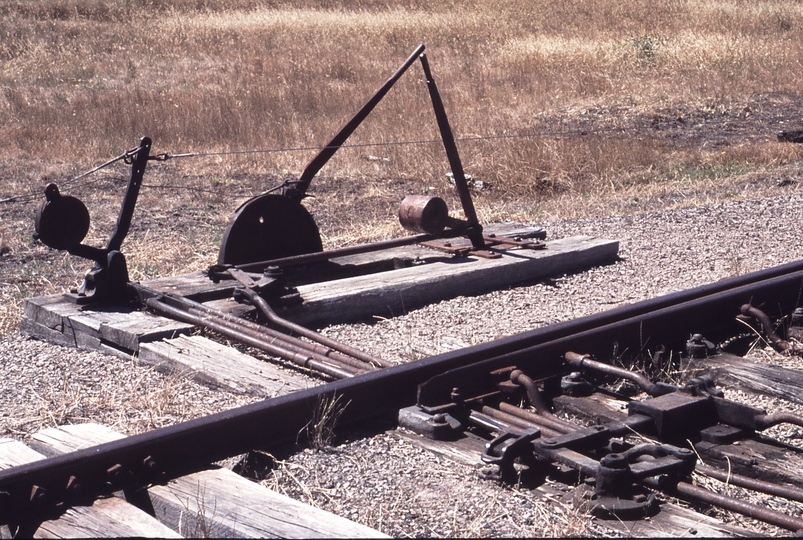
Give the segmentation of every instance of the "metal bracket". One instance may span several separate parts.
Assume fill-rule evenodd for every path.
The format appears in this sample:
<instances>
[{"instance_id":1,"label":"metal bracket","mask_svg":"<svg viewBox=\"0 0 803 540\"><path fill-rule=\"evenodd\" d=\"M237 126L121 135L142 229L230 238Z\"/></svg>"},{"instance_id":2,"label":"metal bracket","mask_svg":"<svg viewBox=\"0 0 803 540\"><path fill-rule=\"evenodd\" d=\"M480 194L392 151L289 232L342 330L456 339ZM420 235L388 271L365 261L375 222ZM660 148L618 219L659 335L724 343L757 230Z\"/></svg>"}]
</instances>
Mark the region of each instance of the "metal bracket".
<instances>
[{"instance_id":1,"label":"metal bracket","mask_svg":"<svg viewBox=\"0 0 803 540\"><path fill-rule=\"evenodd\" d=\"M516 460L531 468L537 460L533 450L532 442L541 436L540 429L529 429L520 434L506 432L501 434L486 444L485 450L480 459L485 463L497 466L499 470L499 477L502 481L511 482L515 480L518 475L515 466Z\"/></svg>"}]
</instances>

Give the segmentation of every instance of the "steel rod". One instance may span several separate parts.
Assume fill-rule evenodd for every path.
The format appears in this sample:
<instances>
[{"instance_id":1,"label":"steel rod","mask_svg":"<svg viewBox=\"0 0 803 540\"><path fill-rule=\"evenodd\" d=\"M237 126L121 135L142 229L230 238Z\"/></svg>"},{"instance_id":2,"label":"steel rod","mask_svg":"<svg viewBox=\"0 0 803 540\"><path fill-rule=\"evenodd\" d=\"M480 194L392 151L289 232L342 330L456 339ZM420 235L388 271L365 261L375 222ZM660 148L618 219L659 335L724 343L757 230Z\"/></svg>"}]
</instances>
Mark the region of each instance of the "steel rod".
<instances>
[{"instance_id":1,"label":"steel rod","mask_svg":"<svg viewBox=\"0 0 803 540\"><path fill-rule=\"evenodd\" d=\"M499 402L499 409L505 413L514 416L523 420L538 424L547 427L560 434L568 433L577 429L577 426L573 425L558 418L553 415L542 415L533 413L505 402Z\"/></svg>"},{"instance_id":2,"label":"steel rod","mask_svg":"<svg viewBox=\"0 0 803 540\"><path fill-rule=\"evenodd\" d=\"M284 190L286 195L300 199L304 196L313 178L382 99L397 81L415 61L426 47L421 43L408 58L370 98L352 118L342 126L338 132L329 142L307 165L293 188Z\"/></svg>"},{"instance_id":3,"label":"steel rod","mask_svg":"<svg viewBox=\"0 0 803 540\"><path fill-rule=\"evenodd\" d=\"M759 520L794 532L803 532L803 520L750 502L739 500L704 489L685 482L679 482L675 488L668 490L670 494L675 494L683 498L703 502ZM658 481L653 484L658 486Z\"/></svg>"},{"instance_id":4,"label":"steel rod","mask_svg":"<svg viewBox=\"0 0 803 540\"><path fill-rule=\"evenodd\" d=\"M155 294L162 302L192 313L199 314L203 313L218 319L224 324L235 329L247 328L254 332L267 334L276 339L303 347L312 352L352 366L364 370L373 369L377 366L382 367L391 367L391 363L375 357L332 339L322 336L316 332L297 325L292 326L304 329L308 333L304 337L316 340L312 344L289 335L251 321L237 317L223 311L181 296ZM344 352L349 350L358 352L360 357ZM278 320L290 323L277 315L274 321ZM331 345L339 345L339 350ZM311 337L315 335L318 339Z\"/></svg>"},{"instance_id":5,"label":"steel rod","mask_svg":"<svg viewBox=\"0 0 803 540\"><path fill-rule=\"evenodd\" d=\"M546 437L556 437L564 433L561 431L557 431L546 425L530 419L526 419L514 414L507 412L501 408L497 409L489 406L483 406L481 412L496 419L524 429L536 428L540 430L542 435Z\"/></svg>"},{"instance_id":6,"label":"steel rod","mask_svg":"<svg viewBox=\"0 0 803 540\"><path fill-rule=\"evenodd\" d=\"M803 489L792 486L776 484L742 475L729 473L721 469L698 463L695 468L696 471L704 475L728 484L800 502L803 502Z\"/></svg>"},{"instance_id":7,"label":"steel rod","mask_svg":"<svg viewBox=\"0 0 803 540\"><path fill-rule=\"evenodd\" d=\"M271 322L286 329L338 351L373 365L384 367L390 367L392 364L365 352L322 335L303 326L283 318L274 311L267 301L260 297L257 292L249 289L244 289L243 293L248 297L250 302Z\"/></svg>"},{"instance_id":8,"label":"steel rod","mask_svg":"<svg viewBox=\"0 0 803 540\"><path fill-rule=\"evenodd\" d=\"M284 347L277 343L268 341L265 337L256 336L246 332L222 324L210 317L197 316L161 302L155 298L146 301L149 308L161 314L196 325L202 326L250 346L254 347L303 367L316 370L336 378L342 378L351 377L358 373L357 369L344 364L338 364L333 359L323 358L311 352L297 352Z\"/></svg>"},{"instance_id":9,"label":"steel rod","mask_svg":"<svg viewBox=\"0 0 803 540\"><path fill-rule=\"evenodd\" d=\"M461 235L456 231L445 231L437 236L422 234L353 246L312 253L236 265L235 267L247 272L263 272L268 266L288 267L330 260L334 258L383 250L406 246L441 238L449 238Z\"/></svg>"}]
</instances>

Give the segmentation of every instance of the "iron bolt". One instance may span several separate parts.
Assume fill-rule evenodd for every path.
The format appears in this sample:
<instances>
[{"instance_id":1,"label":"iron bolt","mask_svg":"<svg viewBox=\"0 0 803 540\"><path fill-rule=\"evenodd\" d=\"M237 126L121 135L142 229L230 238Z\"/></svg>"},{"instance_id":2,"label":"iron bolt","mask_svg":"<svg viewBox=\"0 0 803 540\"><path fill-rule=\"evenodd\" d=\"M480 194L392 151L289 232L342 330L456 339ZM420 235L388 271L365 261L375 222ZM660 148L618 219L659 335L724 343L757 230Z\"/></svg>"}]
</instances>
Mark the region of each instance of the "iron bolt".
<instances>
[{"instance_id":1,"label":"iron bolt","mask_svg":"<svg viewBox=\"0 0 803 540\"><path fill-rule=\"evenodd\" d=\"M79 480L74 476L70 476L69 480L68 480L66 488L69 493L73 495L79 495L83 490L83 486Z\"/></svg>"},{"instance_id":2,"label":"iron bolt","mask_svg":"<svg viewBox=\"0 0 803 540\"><path fill-rule=\"evenodd\" d=\"M281 275L283 271L280 267L271 265L272 266L269 266L264 270L263 275L267 277L277 277Z\"/></svg>"},{"instance_id":3,"label":"iron bolt","mask_svg":"<svg viewBox=\"0 0 803 540\"><path fill-rule=\"evenodd\" d=\"M546 446L553 446L558 443L557 442L554 438L541 438L541 443Z\"/></svg>"},{"instance_id":4,"label":"iron bolt","mask_svg":"<svg viewBox=\"0 0 803 540\"><path fill-rule=\"evenodd\" d=\"M107 470L107 474L110 482L114 487L119 486L123 484L124 478L124 473L123 468L121 464L115 464Z\"/></svg>"},{"instance_id":5,"label":"iron bolt","mask_svg":"<svg viewBox=\"0 0 803 540\"><path fill-rule=\"evenodd\" d=\"M678 452L683 455L691 455L692 453L693 452L689 449L685 448L680 448Z\"/></svg>"},{"instance_id":6,"label":"iron bolt","mask_svg":"<svg viewBox=\"0 0 803 540\"><path fill-rule=\"evenodd\" d=\"M432 418L432 422L436 424L446 424L447 422L445 414L441 413L437 413L439 414L435 414Z\"/></svg>"},{"instance_id":7,"label":"iron bolt","mask_svg":"<svg viewBox=\"0 0 803 540\"><path fill-rule=\"evenodd\" d=\"M33 505L42 506L46 504L48 499L48 491L44 488L37 485L33 485L31 490L30 501Z\"/></svg>"},{"instance_id":8,"label":"iron bolt","mask_svg":"<svg viewBox=\"0 0 803 540\"><path fill-rule=\"evenodd\" d=\"M456 388L453 388L450 395L452 402L457 403L461 401L462 397L461 392L459 388L455 387Z\"/></svg>"},{"instance_id":9,"label":"iron bolt","mask_svg":"<svg viewBox=\"0 0 803 540\"><path fill-rule=\"evenodd\" d=\"M619 453L610 453L602 458L600 461L600 465L607 468L616 469L626 469L628 466L628 461L626 455Z\"/></svg>"},{"instance_id":10,"label":"iron bolt","mask_svg":"<svg viewBox=\"0 0 803 540\"><path fill-rule=\"evenodd\" d=\"M452 245L452 243L450 242L445 242L442 244L446 247L451 247Z\"/></svg>"},{"instance_id":11,"label":"iron bolt","mask_svg":"<svg viewBox=\"0 0 803 540\"><path fill-rule=\"evenodd\" d=\"M157 468L157 463L155 459L154 460L152 456L147 456L143 461L143 465L146 471L149 472L155 472Z\"/></svg>"},{"instance_id":12,"label":"iron bolt","mask_svg":"<svg viewBox=\"0 0 803 540\"><path fill-rule=\"evenodd\" d=\"M647 496L643 494L638 494L634 496L634 501L638 503L643 503L647 500Z\"/></svg>"}]
</instances>

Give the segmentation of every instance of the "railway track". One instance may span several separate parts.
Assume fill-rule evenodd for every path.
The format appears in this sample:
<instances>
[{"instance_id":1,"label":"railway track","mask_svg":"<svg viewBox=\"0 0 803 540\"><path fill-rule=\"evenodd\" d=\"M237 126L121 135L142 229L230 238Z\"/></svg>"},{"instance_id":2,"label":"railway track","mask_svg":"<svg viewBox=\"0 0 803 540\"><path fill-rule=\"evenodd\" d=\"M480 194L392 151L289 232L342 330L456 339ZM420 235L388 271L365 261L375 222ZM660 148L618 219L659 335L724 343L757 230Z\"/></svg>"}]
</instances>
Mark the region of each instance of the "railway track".
<instances>
[{"instance_id":1,"label":"railway track","mask_svg":"<svg viewBox=\"0 0 803 540\"><path fill-rule=\"evenodd\" d=\"M121 491L128 502L155 514L154 489L209 468L210 464L257 449L266 450L297 439L322 403L348 404L338 412L338 426L344 429L375 418L396 418L401 426L428 437L407 438L441 453L456 448L486 466L489 479L543 487L545 479L572 487L573 504L583 507L612 528L650 516L650 524L670 515L677 523L680 507L666 500L684 500L699 508L714 506L746 515L792 532L803 530L801 517L699 487L690 480L695 473L791 501L802 502L803 484L796 472L803 457L798 449L760 434L777 424L803 425L801 416L757 409L722 397L714 378L757 390L761 376L777 380L760 391L793 400L803 399L803 376L782 368L757 369L740 356L746 349L744 330L747 323L784 354L799 354L803 261L729 279L400 366L382 367L237 409L127 438L77 438L48 457L0 471L0 518L19 535L33 534L40 524L104 496ZM661 373L684 369L687 380L662 380ZM751 531L712 525L719 534L741 535Z\"/></svg>"}]
</instances>

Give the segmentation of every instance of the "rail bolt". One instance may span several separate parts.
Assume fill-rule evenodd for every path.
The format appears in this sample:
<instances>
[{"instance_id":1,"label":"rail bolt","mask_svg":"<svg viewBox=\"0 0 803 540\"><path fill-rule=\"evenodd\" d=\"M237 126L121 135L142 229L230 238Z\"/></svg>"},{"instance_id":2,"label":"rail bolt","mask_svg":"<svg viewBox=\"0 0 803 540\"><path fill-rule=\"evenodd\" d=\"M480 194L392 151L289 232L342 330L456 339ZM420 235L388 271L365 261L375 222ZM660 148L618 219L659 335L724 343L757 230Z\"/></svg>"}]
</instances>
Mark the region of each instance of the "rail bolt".
<instances>
[{"instance_id":1,"label":"rail bolt","mask_svg":"<svg viewBox=\"0 0 803 540\"><path fill-rule=\"evenodd\" d=\"M72 496L80 496L84 490L83 484L74 476L70 476L66 488L67 492Z\"/></svg>"},{"instance_id":2,"label":"rail bolt","mask_svg":"<svg viewBox=\"0 0 803 540\"><path fill-rule=\"evenodd\" d=\"M107 470L108 479L112 487L118 488L123 486L125 479L125 472L121 464L115 464Z\"/></svg>"},{"instance_id":3,"label":"rail bolt","mask_svg":"<svg viewBox=\"0 0 803 540\"><path fill-rule=\"evenodd\" d=\"M31 491L30 498L30 502L34 505L40 507L46 505L48 501L48 490L38 485L33 485Z\"/></svg>"},{"instance_id":4,"label":"rail bolt","mask_svg":"<svg viewBox=\"0 0 803 540\"><path fill-rule=\"evenodd\" d=\"M710 354L714 353L717 347L712 343L708 341L700 334L694 334L686 343L686 349L687 355L691 358L705 358Z\"/></svg>"}]
</instances>

